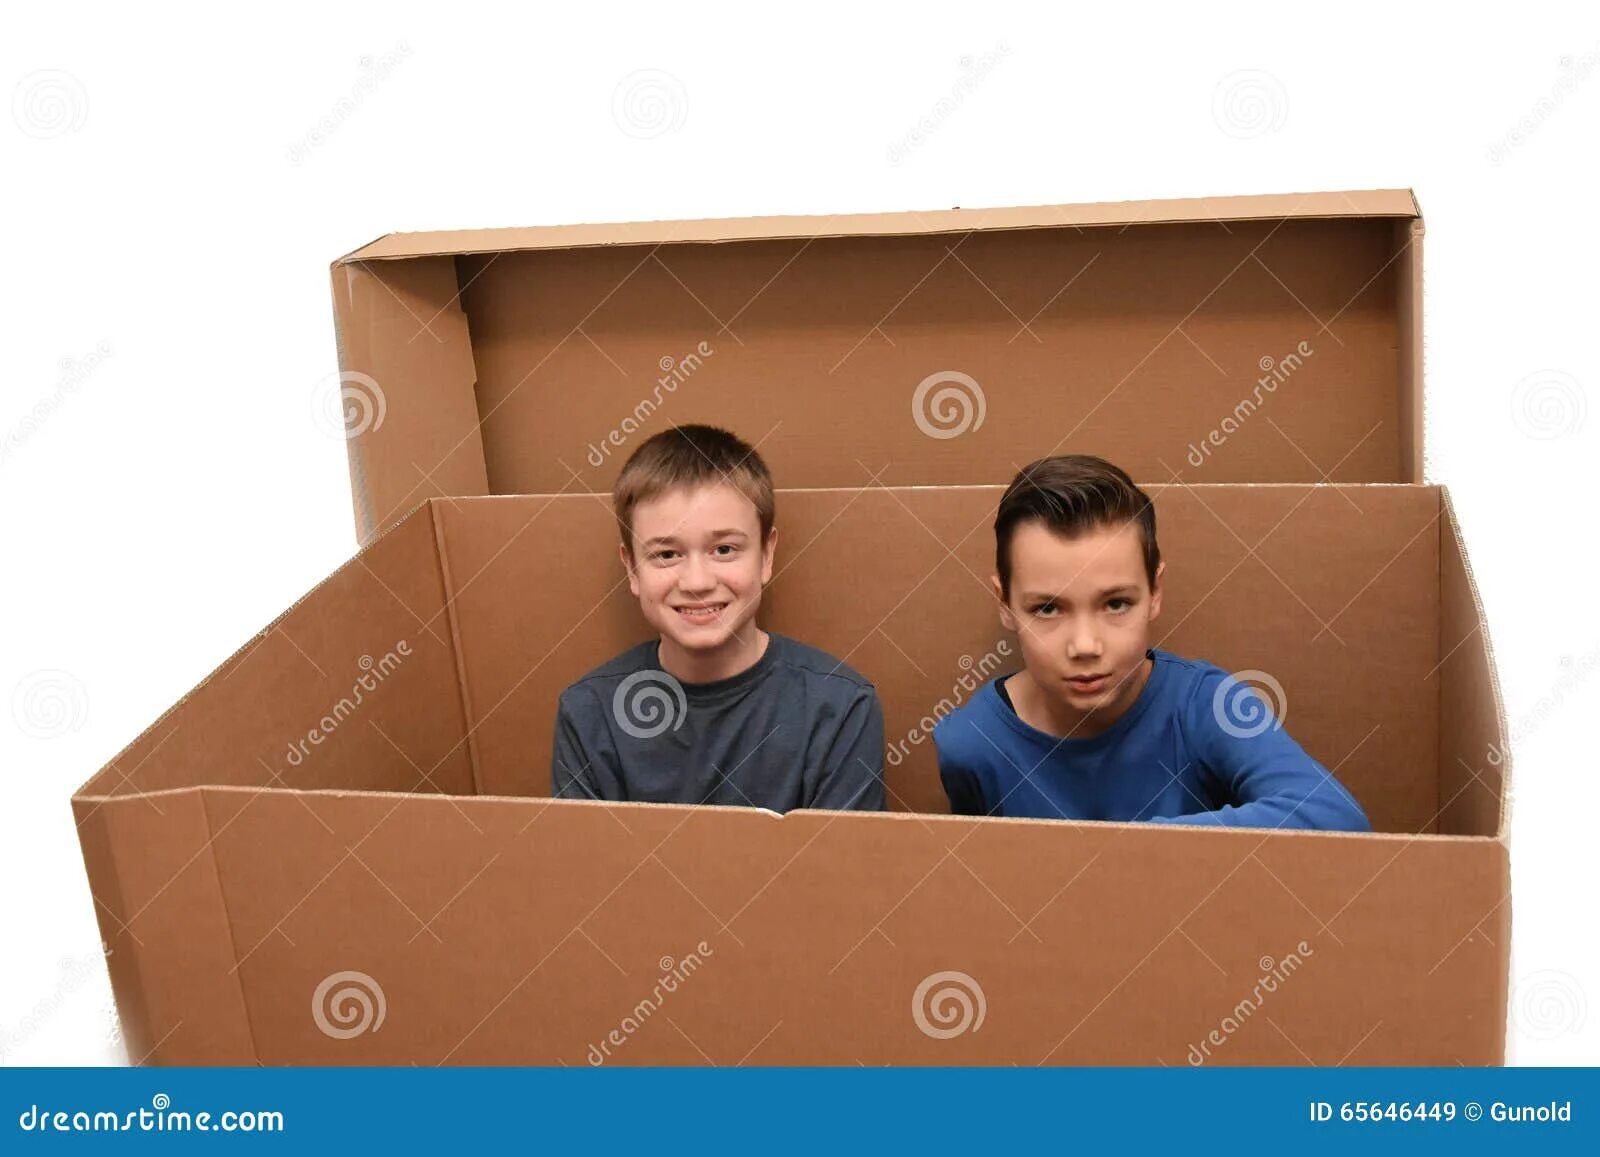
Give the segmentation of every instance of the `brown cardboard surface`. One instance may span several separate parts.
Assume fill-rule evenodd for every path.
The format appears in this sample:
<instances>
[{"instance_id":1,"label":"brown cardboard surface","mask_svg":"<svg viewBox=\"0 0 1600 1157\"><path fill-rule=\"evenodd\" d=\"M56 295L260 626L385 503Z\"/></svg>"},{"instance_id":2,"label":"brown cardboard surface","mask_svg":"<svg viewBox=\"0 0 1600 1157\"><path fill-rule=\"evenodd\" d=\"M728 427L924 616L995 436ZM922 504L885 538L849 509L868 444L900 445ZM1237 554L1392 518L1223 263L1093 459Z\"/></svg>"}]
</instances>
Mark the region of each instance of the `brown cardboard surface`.
<instances>
[{"instance_id":1,"label":"brown cardboard surface","mask_svg":"<svg viewBox=\"0 0 1600 1157\"><path fill-rule=\"evenodd\" d=\"M703 965L612 1057L618 1063L1178 1064L1291 952L1304 966L1263 1007L1272 1024L1248 1023L1211 1054L1217 1064L1497 1063L1503 1026L1493 1004L1499 949L1474 931L1505 876L1505 846L1493 840L1194 831L946 817L833 815L543 801L202 789L216 834L212 851L232 922L237 972L261 1064L585 1063L589 1049L635 1010L659 976L694 952ZM984 990L988 1016L980 1030L947 1042L919 1032L910 1008L921 980L954 969ZM322 1031L307 1005L326 977L357 971L384 993L385 1018L378 1030L339 1040ZM214 1011L188 991L151 1061L185 1064L214 1025L234 1022L236 996Z\"/></svg>"},{"instance_id":2,"label":"brown cardboard surface","mask_svg":"<svg viewBox=\"0 0 1600 1157\"><path fill-rule=\"evenodd\" d=\"M1408 191L991 210L831 219L762 219L476 232L374 242L331 268L342 371L359 403L349 449L358 534L365 541L427 496L607 491L630 449L667 424L703 421L729 426L757 443L782 488L1004 483L1019 464L1048 451L1091 450L1116 460L1142 481L1420 481L1420 217ZM1202 453L1207 437L1264 395L1271 409ZM966 375L965 409L919 388L949 372Z\"/></svg>"},{"instance_id":3,"label":"brown cardboard surface","mask_svg":"<svg viewBox=\"0 0 1600 1157\"><path fill-rule=\"evenodd\" d=\"M245 784L297 789L426 790L460 794L473 792L458 674L431 509L426 508L351 560L239 650L80 789L77 796L89 799L154 792L201 784ZM429 772L421 784L412 758Z\"/></svg>"},{"instance_id":4,"label":"brown cardboard surface","mask_svg":"<svg viewBox=\"0 0 1600 1157\"><path fill-rule=\"evenodd\" d=\"M1061 226L1077 228L1199 220L1224 222L1299 217L1391 217L1416 215L1419 211L1410 190L1381 190L1255 195L982 209L944 209L886 213L756 217L401 233L385 235L339 260L349 262L461 253L505 252L529 249L685 242L719 242L769 238L909 235Z\"/></svg>"},{"instance_id":5,"label":"brown cardboard surface","mask_svg":"<svg viewBox=\"0 0 1600 1157\"><path fill-rule=\"evenodd\" d=\"M1155 494L1169 566L1171 646L1274 670L1286 687L1290 728L1355 790L1381 827L1407 825L1418 834L1223 832L901 814L848 815L539 800L504 792L544 789L548 723L523 689L589 661L581 648L631 642L628 608L566 560L614 561L612 516L594 496L473 499L425 504L283 617L327 670L373 636L448 608L449 640L415 656L429 679L389 677L359 711L390 714L399 791L344 791L343 775L373 775L355 748L309 790L286 790L271 766L222 782L202 754L238 707L218 679L275 688L307 661L293 649L250 646L170 712L171 739L149 749L117 795L99 777L74 799L117 996L136 1058L153 1063L580 1063L691 952L702 967L607 1059L619 1063L1181 1063L1289 953L1302 968L1262 1006L1273 1022L1231 1029L1206 1063L1499 1063L1503 1058L1508 864L1496 808L1448 808L1459 837L1431 834L1450 774L1433 760L1464 736L1503 736L1495 703L1485 648L1444 646L1480 613L1457 589L1468 577L1437 487L1222 486L1161 488ZM851 658L883 691L891 735L971 649L1000 637L973 575L993 488L784 492L779 509L794 565L775 582L770 623L823 644L857 630L865 641ZM944 1041L923 1033L910 1009L923 980L954 970L983 988L987 1018L980 1030ZM346 972L382 990L386 1018L375 1032L330 1036L310 1010L319 985ZM928 565L928 596L946 604L935 629L916 593L871 633L894 576ZM902 801L932 799L934 766L922 747L891 775ZM861 579L843 602L862 605L836 626L814 609L852 555ZM579 589L596 609L589 618L550 610L553 587ZM459 712L465 687L483 794L474 795ZM398 720L441 708L431 725L403 732ZM450 795L429 789L444 766L455 767ZM872 534L885 551L862 559Z\"/></svg>"},{"instance_id":6,"label":"brown cardboard surface","mask_svg":"<svg viewBox=\"0 0 1600 1157\"><path fill-rule=\"evenodd\" d=\"M1441 528L1440 625L1441 657L1432 680L1438 684L1441 716L1452 720L1454 725L1439 732L1440 831L1450 833L1494 833L1508 838L1511 754L1506 739L1510 732L1504 714L1483 610L1453 508L1446 497Z\"/></svg>"}]
</instances>

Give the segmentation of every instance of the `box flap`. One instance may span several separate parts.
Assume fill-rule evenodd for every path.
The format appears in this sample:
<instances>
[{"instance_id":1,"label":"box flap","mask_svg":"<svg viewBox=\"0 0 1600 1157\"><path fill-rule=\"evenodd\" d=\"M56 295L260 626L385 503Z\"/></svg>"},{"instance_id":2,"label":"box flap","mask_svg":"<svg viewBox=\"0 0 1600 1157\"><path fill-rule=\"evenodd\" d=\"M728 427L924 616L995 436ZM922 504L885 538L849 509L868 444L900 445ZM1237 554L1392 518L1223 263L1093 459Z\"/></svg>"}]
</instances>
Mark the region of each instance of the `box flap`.
<instances>
[{"instance_id":1,"label":"box flap","mask_svg":"<svg viewBox=\"0 0 1600 1157\"><path fill-rule=\"evenodd\" d=\"M1417 482L1421 475L1421 216L1409 190L1378 190L1086 205L571 226L388 235L335 262L331 269L358 535L365 542L424 498L508 493L607 492L627 455L645 438L676 423L713 422L758 443L781 488L1003 484L1021 463L1048 453L1090 450L1120 462L1142 482Z\"/></svg>"},{"instance_id":2,"label":"box flap","mask_svg":"<svg viewBox=\"0 0 1600 1157\"><path fill-rule=\"evenodd\" d=\"M342 263L413 257L626 244L660 244L858 236L885 236L1046 227L1084 227L1209 220L1218 222L1303 217L1412 217L1421 215L1411 190L1384 189L1316 193L1255 195L979 209L927 210L869 214L773 216L390 233L338 259Z\"/></svg>"}]
</instances>

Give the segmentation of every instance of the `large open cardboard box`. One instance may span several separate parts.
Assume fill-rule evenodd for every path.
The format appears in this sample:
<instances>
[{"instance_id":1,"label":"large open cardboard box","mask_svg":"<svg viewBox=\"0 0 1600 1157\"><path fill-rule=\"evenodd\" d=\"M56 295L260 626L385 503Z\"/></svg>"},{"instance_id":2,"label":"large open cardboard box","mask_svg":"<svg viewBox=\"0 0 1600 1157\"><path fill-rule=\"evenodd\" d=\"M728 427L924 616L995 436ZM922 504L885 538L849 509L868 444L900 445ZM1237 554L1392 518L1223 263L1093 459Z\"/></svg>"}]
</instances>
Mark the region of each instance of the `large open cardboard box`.
<instances>
[{"instance_id":1,"label":"large open cardboard box","mask_svg":"<svg viewBox=\"0 0 1600 1157\"><path fill-rule=\"evenodd\" d=\"M832 218L661 223L385 237L333 265L342 367L353 394L351 457L361 552L247 644L78 791L73 802L130 1054L149 1063L1485 1064L1503 1061L1510 920L1505 727L1483 617L1447 492L1420 480L1420 218L1409 192L1382 192ZM1232 831L949 817L926 729L973 686L1017 661L986 594L994 503L1018 464L1069 449L1119 460L1152 490L1169 570L1160 646L1275 679L1289 730L1361 800L1374 834ZM551 729L558 690L645 633L620 571L606 490L626 453L656 428L712 420L758 441L779 482L780 553L762 622L839 656L876 682L888 729L890 814L837 814L547 800Z\"/></svg>"}]
</instances>

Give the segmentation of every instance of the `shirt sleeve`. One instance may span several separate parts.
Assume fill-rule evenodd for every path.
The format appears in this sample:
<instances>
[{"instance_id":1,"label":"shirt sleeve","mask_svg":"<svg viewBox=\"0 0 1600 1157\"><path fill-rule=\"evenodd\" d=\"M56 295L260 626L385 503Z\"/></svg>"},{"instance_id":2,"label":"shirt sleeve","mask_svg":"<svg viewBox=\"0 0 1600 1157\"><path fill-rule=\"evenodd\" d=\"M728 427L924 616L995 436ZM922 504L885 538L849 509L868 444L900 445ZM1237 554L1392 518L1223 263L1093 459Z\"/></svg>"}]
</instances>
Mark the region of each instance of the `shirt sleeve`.
<instances>
[{"instance_id":1,"label":"shirt sleeve","mask_svg":"<svg viewBox=\"0 0 1600 1157\"><path fill-rule=\"evenodd\" d=\"M952 815L989 816L992 812L985 801L979 777L959 756L950 740L948 721L942 721L933 734L937 754L940 779L950 804Z\"/></svg>"},{"instance_id":2,"label":"shirt sleeve","mask_svg":"<svg viewBox=\"0 0 1600 1157\"><path fill-rule=\"evenodd\" d=\"M1333 830L1363 832L1372 830L1366 814L1342 783L1303 750L1273 714L1269 704L1253 688L1219 671L1202 679L1183 714L1184 731L1204 769L1228 803L1213 810L1154 818L1150 822L1206 826Z\"/></svg>"},{"instance_id":3,"label":"shirt sleeve","mask_svg":"<svg viewBox=\"0 0 1600 1157\"><path fill-rule=\"evenodd\" d=\"M576 709L570 695L562 695L558 706L553 747L551 775L552 797L559 799L599 799L621 800L625 798L614 776L602 776L595 764L599 755L583 742L579 718L582 709ZM602 778L612 786L609 793L602 784Z\"/></svg>"},{"instance_id":4,"label":"shirt sleeve","mask_svg":"<svg viewBox=\"0 0 1600 1157\"><path fill-rule=\"evenodd\" d=\"M881 707L874 690L869 686L861 689L850 702L822 759L822 770L816 790L803 806L811 809L832 810L882 811L885 803L884 772L884 725Z\"/></svg>"}]
</instances>

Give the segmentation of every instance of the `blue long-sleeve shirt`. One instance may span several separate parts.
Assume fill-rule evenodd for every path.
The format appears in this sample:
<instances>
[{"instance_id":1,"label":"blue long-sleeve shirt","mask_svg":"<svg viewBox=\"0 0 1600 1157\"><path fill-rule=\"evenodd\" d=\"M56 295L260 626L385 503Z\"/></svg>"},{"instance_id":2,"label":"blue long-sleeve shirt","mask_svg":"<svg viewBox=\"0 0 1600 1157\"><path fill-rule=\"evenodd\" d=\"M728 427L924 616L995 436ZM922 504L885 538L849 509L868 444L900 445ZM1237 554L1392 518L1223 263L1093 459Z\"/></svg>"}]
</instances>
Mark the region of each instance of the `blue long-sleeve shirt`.
<instances>
[{"instance_id":1,"label":"blue long-sleeve shirt","mask_svg":"<svg viewBox=\"0 0 1600 1157\"><path fill-rule=\"evenodd\" d=\"M1310 757L1273 718L1264 700L1218 666L1152 649L1153 671L1133 705L1105 731L1087 738L1057 738L1023 722L1003 690L1005 675L984 684L969 702L944 718L933 731L943 784L956 814L1254 827L1370 831L1370 824L1360 805L1329 771Z\"/></svg>"}]
</instances>

